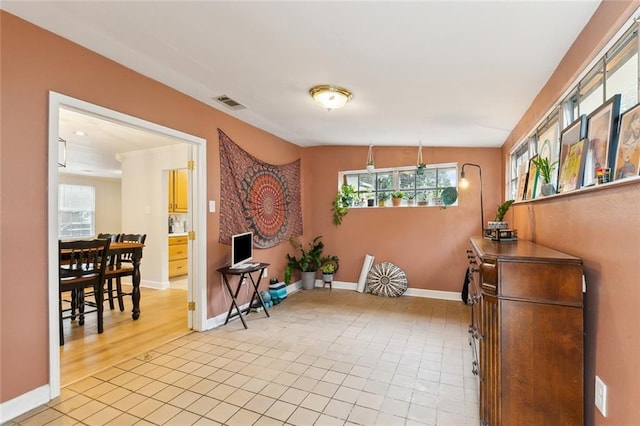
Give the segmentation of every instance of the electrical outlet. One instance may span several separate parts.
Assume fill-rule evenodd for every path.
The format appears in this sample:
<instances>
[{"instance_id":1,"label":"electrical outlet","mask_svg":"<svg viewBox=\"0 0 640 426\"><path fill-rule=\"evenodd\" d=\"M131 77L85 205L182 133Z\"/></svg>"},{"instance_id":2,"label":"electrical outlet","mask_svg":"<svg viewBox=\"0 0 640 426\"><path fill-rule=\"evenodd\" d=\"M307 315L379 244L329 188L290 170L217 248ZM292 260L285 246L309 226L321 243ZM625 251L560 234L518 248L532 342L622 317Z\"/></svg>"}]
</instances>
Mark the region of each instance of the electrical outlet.
<instances>
[{"instance_id":1,"label":"electrical outlet","mask_svg":"<svg viewBox=\"0 0 640 426\"><path fill-rule=\"evenodd\" d=\"M263 273L262 277L265 278L268 276L268 272L267 268L264 268L263 271Z\"/></svg>"},{"instance_id":2,"label":"electrical outlet","mask_svg":"<svg viewBox=\"0 0 640 426\"><path fill-rule=\"evenodd\" d=\"M604 382L596 375L595 378L595 404L604 417L608 416L607 415L607 388Z\"/></svg>"}]
</instances>

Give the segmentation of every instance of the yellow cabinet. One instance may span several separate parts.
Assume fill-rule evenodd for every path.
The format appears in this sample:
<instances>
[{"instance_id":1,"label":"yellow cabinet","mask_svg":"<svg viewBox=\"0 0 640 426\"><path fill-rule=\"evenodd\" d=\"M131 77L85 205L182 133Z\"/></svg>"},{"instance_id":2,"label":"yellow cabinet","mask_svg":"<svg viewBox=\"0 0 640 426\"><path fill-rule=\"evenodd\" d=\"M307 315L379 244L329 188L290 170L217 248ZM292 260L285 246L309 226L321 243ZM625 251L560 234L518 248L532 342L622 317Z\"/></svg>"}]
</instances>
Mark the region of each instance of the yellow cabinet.
<instances>
[{"instance_id":1,"label":"yellow cabinet","mask_svg":"<svg viewBox=\"0 0 640 426\"><path fill-rule=\"evenodd\" d=\"M185 275L188 273L188 240L187 236L177 236L175 237L169 237L168 243L169 259L169 278Z\"/></svg>"},{"instance_id":2,"label":"yellow cabinet","mask_svg":"<svg viewBox=\"0 0 640 426\"><path fill-rule=\"evenodd\" d=\"M168 211L171 213L188 213L188 185L187 169L169 170L169 198Z\"/></svg>"}]
</instances>

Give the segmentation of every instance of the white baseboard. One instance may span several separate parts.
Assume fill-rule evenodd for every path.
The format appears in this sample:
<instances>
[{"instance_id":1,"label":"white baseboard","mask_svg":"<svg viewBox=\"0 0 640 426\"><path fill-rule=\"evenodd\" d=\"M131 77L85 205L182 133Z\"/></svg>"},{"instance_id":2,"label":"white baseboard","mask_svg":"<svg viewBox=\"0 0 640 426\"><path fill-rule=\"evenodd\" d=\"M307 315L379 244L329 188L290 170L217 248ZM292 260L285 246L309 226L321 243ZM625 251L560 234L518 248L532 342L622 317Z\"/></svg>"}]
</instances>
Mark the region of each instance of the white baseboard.
<instances>
[{"instance_id":1,"label":"white baseboard","mask_svg":"<svg viewBox=\"0 0 640 426\"><path fill-rule=\"evenodd\" d=\"M13 399L0 404L0 423L4 423L50 401L50 387L48 384L27 392Z\"/></svg>"}]
</instances>

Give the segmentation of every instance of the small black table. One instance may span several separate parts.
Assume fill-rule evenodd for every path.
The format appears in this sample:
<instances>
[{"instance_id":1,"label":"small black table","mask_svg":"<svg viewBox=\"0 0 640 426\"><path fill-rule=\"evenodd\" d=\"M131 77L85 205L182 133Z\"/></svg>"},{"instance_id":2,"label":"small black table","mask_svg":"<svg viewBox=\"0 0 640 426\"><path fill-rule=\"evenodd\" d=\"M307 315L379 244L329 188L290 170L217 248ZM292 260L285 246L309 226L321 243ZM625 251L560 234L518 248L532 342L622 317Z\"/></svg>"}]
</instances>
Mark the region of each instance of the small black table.
<instances>
[{"instance_id":1,"label":"small black table","mask_svg":"<svg viewBox=\"0 0 640 426\"><path fill-rule=\"evenodd\" d=\"M244 312L248 314L253 306L254 300L258 302L259 306L262 306L267 317L270 317L268 309L265 305L259 291L259 286L263 273L264 269L268 267L269 263L256 263L246 267L232 268L228 266L217 269L222 275L223 281L231 296L232 303L229 309L225 324L226 325L232 317L239 316L246 330L248 328L245 320L242 314ZM253 293L248 306L242 312L237 302L237 297L243 282L248 275L253 289ZM238 283L235 292L232 289L228 277L230 276L239 276ZM254 272L258 272L257 282L254 277ZM232 313L235 306L236 312Z\"/></svg>"}]
</instances>

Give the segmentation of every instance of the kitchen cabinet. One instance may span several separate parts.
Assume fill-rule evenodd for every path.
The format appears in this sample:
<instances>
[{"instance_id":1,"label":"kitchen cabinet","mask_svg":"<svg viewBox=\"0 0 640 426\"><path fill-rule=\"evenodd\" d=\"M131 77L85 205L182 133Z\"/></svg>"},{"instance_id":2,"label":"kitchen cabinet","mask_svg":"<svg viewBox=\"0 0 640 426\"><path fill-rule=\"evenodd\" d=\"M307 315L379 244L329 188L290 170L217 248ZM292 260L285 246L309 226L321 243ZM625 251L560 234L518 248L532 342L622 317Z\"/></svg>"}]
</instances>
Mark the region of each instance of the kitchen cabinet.
<instances>
[{"instance_id":1,"label":"kitchen cabinet","mask_svg":"<svg viewBox=\"0 0 640 426\"><path fill-rule=\"evenodd\" d=\"M472 238L468 254L471 277L470 283L471 323L469 330L473 355L473 372L479 376L480 425L583 425L584 389L582 260L578 258L526 241L496 242L481 238Z\"/></svg>"},{"instance_id":2,"label":"kitchen cabinet","mask_svg":"<svg viewBox=\"0 0 640 426\"><path fill-rule=\"evenodd\" d=\"M168 209L170 213L188 213L188 177L186 169L169 170L169 180L168 189L169 193L168 200L169 200Z\"/></svg>"},{"instance_id":3,"label":"kitchen cabinet","mask_svg":"<svg viewBox=\"0 0 640 426\"><path fill-rule=\"evenodd\" d=\"M169 278L172 278L188 274L188 237L186 236L170 236L168 240L169 262Z\"/></svg>"}]
</instances>

